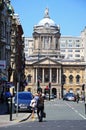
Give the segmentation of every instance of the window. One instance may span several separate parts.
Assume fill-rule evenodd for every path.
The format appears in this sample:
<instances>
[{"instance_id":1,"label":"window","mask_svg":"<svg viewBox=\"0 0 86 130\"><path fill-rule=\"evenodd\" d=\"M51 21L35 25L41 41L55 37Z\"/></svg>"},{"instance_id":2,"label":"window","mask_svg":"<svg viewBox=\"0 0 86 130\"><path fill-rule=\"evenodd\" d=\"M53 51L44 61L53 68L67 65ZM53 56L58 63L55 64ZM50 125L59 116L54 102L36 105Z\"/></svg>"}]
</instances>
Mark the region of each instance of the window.
<instances>
[{"instance_id":1,"label":"window","mask_svg":"<svg viewBox=\"0 0 86 130\"><path fill-rule=\"evenodd\" d=\"M76 83L79 83L80 81L80 76L78 74L76 77Z\"/></svg>"},{"instance_id":2,"label":"window","mask_svg":"<svg viewBox=\"0 0 86 130\"><path fill-rule=\"evenodd\" d=\"M75 57L80 57L80 55L78 54L76 54Z\"/></svg>"},{"instance_id":3,"label":"window","mask_svg":"<svg viewBox=\"0 0 86 130\"><path fill-rule=\"evenodd\" d=\"M75 50L75 52L80 52L80 50Z\"/></svg>"},{"instance_id":4,"label":"window","mask_svg":"<svg viewBox=\"0 0 86 130\"><path fill-rule=\"evenodd\" d=\"M38 68L37 72L37 76L41 83L42 81L42 68Z\"/></svg>"},{"instance_id":5,"label":"window","mask_svg":"<svg viewBox=\"0 0 86 130\"><path fill-rule=\"evenodd\" d=\"M65 44L63 43L61 43L61 47L65 47Z\"/></svg>"},{"instance_id":6,"label":"window","mask_svg":"<svg viewBox=\"0 0 86 130\"><path fill-rule=\"evenodd\" d=\"M64 43L65 45L66 40L60 40L61 44Z\"/></svg>"},{"instance_id":7,"label":"window","mask_svg":"<svg viewBox=\"0 0 86 130\"><path fill-rule=\"evenodd\" d=\"M73 41L71 40L68 41L69 43Z\"/></svg>"},{"instance_id":8,"label":"window","mask_svg":"<svg viewBox=\"0 0 86 130\"><path fill-rule=\"evenodd\" d=\"M76 40L76 42L80 42L80 40Z\"/></svg>"},{"instance_id":9,"label":"window","mask_svg":"<svg viewBox=\"0 0 86 130\"><path fill-rule=\"evenodd\" d=\"M69 51L68 49L68 52L72 52L74 51L70 49Z\"/></svg>"},{"instance_id":10,"label":"window","mask_svg":"<svg viewBox=\"0 0 86 130\"><path fill-rule=\"evenodd\" d=\"M45 76L44 77L44 82L49 82L50 81L49 78L49 71L51 71L47 68L45 68L44 71Z\"/></svg>"},{"instance_id":11,"label":"window","mask_svg":"<svg viewBox=\"0 0 86 130\"><path fill-rule=\"evenodd\" d=\"M73 83L73 76L71 74L69 77L69 83Z\"/></svg>"},{"instance_id":12,"label":"window","mask_svg":"<svg viewBox=\"0 0 86 130\"><path fill-rule=\"evenodd\" d=\"M68 47L72 47L72 43L70 43L69 42Z\"/></svg>"},{"instance_id":13,"label":"window","mask_svg":"<svg viewBox=\"0 0 86 130\"><path fill-rule=\"evenodd\" d=\"M27 77L28 77L28 82L31 83L31 77L33 77L29 74Z\"/></svg>"},{"instance_id":14,"label":"window","mask_svg":"<svg viewBox=\"0 0 86 130\"><path fill-rule=\"evenodd\" d=\"M48 42L49 44L49 37L45 36L44 39L44 47L45 49L49 49Z\"/></svg>"},{"instance_id":15,"label":"window","mask_svg":"<svg viewBox=\"0 0 86 130\"><path fill-rule=\"evenodd\" d=\"M55 68L53 68L52 71L52 82L56 83L54 82L56 82L57 73L55 72L57 72Z\"/></svg>"},{"instance_id":16,"label":"window","mask_svg":"<svg viewBox=\"0 0 86 130\"><path fill-rule=\"evenodd\" d=\"M76 47L80 47L80 44L78 43L77 42Z\"/></svg>"},{"instance_id":17,"label":"window","mask_svg":"<svg viewBox=\"0 0 86 130\"><path fill-rule=\"evenodd\" d=\"M61 52L65 52L65 50L63 49L61 49Z\"/></svg>"}]
</instances>

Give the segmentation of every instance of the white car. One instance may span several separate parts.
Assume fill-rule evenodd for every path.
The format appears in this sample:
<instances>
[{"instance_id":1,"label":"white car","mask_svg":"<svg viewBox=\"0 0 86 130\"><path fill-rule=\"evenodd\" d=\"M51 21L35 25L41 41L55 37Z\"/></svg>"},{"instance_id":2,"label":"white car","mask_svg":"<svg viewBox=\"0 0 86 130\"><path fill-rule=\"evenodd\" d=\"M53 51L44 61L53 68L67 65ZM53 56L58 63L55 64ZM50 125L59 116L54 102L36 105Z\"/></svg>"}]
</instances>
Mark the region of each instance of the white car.
<instances>
[{"instance_id":1,"label":"white car","mask_svg":"<svg viewBox=\"0 0 86 130\"><path fill-rule=\"evenodd\" d=\"M50 94L49 96L48 92L45 96L45 99L49 99L49 97L50 95L50 99L54 99L54 95L52 94Z\"/></svg>"}]
</instances>

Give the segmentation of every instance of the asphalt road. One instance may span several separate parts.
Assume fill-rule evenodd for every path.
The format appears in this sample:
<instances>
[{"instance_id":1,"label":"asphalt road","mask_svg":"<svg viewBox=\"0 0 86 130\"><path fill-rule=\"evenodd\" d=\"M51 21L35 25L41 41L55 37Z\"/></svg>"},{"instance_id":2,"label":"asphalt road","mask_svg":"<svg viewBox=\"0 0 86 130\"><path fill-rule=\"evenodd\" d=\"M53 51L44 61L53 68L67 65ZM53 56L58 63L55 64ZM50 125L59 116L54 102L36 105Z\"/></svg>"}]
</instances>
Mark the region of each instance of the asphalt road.
<instances>
[{"instance_id":1,"label":"asphalt road","mask_svg":"<svg viewBox=\"0 0 86 130\"><path fill-rule=\"evenodd\" d=\"M53 100L55 101L45 102L45 110L47 114L47 120L86 120L85 109L85 107L84 102L80 102L82 101L78 102L80 103L67 101L59 100Z\"/></svg>"},{"instance_id":2,"label":"asphalt road","mask_svg":"<svg viewBox=\"0 0 86 130\"><path fill-rule=\"evenodd\" d=\"M18 129L19 130L24 130L22 129L27 130L86 130L86 122L85 107L83 102L78 103L78 104L75 102L70 102L59 100L55 100L51 101L46 101L45 104L45 110L47 115L46 120L45 118L43 122L38 122L36 115L34 119L30 119L25 122L14 125L2 127L1 130L14 130Z\"/></svg>"}]
</instances>

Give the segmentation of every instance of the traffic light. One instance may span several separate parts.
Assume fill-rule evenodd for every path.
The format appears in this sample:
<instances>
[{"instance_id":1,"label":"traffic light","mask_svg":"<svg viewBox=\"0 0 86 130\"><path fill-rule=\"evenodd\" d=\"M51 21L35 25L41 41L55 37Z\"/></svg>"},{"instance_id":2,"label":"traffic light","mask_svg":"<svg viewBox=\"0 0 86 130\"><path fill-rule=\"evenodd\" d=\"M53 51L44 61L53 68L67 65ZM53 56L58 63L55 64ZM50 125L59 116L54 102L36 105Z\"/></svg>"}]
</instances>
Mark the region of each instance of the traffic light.
<instances>
[{"instance_id":1,"label":"traffic light","mask_svg":"<svg viewBox=\"0 0 86 130\"><path fill-rule=\"evenodd\" d=\"M37 86L39 89L40 87L40 81L38 79Z\"/></svg>"},{"instance_id":2,"label":"traffic light","mask_svg":"<svg viewBox=\"0 0 86 130\"><path fill-rule=\"evenodd\" d=\"M85 84L82 85L82 89L84 92L85 88Z\"/></svg>"},{"instance_id":3,"label":"traffic light","mask_svg":"<svg viewBox=\"0 0 86 130\"><path fill-rule=\"evenodd\" d=\"M38 80L37 83L37 92L41 92L42 94L42 88L40 86L40 80Z\"/></svg>"}]
</instances>

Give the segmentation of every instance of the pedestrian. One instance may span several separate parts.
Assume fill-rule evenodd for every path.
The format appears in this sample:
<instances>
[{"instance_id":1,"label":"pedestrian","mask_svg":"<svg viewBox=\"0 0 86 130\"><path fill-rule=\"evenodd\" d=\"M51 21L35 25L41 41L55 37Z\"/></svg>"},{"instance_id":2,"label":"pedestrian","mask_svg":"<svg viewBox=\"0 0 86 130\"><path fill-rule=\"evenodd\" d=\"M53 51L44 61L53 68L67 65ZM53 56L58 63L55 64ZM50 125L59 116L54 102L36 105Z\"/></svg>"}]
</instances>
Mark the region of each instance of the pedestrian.
<instances>
[{"instance_id":1,"label":"pedestrian","mask_svg":"<svg viewBox=\"0 0 86 130\"><path fill-rule=\"evenodd\" d=\"M39 94L37 93L36 92L34 98L35 98L37 102L39 98Z\"/></svg>"},{"instance_id":2,"label":"pedestrian","mask_svg":"<svg viewBox=\"0 0 86 130\"><path fill-rule=\"evenodd\" d=\"M80 100L79 93L77 93L76 98L77 103L79 103L79 98Z\"/></svg>"},{"instance_id":3,"label":"pedestrian","mask_svg":"<svg viewBox=\"0 0 86 130\"><path fill-rule=\"evenodd\" d=\"M9 98L13 97L12 96L11 91L10 93L9 88L6 88L6 92L4 92L4 95L7 107L7 113L9 114L10 111L9 106Z\"/></svg>"},{"instance_id":4,"label":"pedestrian","mask_svg":"<svg viewBox=\"0 0 86 130\"><path fill-rule=\"evenodd\" d=\"M42 122L43 118L44 110L44 97L43 99L42 94L43 93L39 92L39 97L37 103L37 113L39 121L40 122Z\"/></svg>"},{"instance_id":5,"label":"pedestrian","mask_svg":"<svg viewBox=\"0 0 86 130\"><path fill-rule=\"evenodd\" d=\"M34 118L34 114L37 104L37 102L35 98L34 97L31 101L30 105L32 109L32 112L31 117Z\"/></svg>"},{"instance_id":6,"label":"pedestrian","mask_svg":"<svg viewBox=\"0 0 86 130\"><path fill-rule=\"evenodd\" d=\"M2 91L1 94L1 103L4 103L4 91Z\"/></svg>"}]
</instances>

